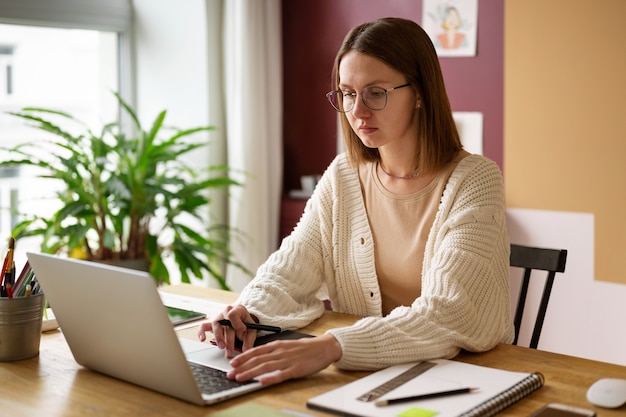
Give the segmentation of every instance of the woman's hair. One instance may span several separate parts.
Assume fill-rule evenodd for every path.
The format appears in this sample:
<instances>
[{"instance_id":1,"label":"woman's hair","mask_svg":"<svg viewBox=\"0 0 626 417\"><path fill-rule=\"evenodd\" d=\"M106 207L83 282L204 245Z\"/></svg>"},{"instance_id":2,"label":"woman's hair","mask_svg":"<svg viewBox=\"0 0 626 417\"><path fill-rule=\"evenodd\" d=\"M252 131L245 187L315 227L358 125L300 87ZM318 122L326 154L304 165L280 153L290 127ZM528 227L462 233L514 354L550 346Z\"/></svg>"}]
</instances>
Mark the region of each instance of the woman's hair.
<instances>
[{"instance_id":1,"label":"woman's hair","mask_svg":"<svg viewBox=\"0 0 626 417\"><path fill-rule=\"evenodd\" d=\"M340 85L339 68L343 56L350 51L355 51L378 59L400 72L415 89L421 98L421 108L417 109L418 124L417 151L415 157L416 164L421 173L431 173L439 169L452 160L462 148L458 132L453 118L436 51L427 33L416 22L399 18L385 18L358 25L348 33L335 59L333 70L333 90ZM378 161L380 157L378 149L365 147L351 127L345 114L341 114L341 119L345 148L352 166L356 166L366 161Z\"/></svg>"}]
</instances>

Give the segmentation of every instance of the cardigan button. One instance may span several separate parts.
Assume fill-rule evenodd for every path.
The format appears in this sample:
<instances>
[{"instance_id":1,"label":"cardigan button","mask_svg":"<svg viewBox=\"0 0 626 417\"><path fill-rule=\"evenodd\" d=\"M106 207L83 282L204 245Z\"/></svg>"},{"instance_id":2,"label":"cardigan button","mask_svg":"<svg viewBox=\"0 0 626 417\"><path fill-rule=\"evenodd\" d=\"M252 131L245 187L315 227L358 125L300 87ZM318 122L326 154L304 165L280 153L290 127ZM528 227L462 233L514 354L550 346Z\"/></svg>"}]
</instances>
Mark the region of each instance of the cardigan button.
<instances>
[{"instance_id":1,"label":"cardigan button","mask_svg":"<svg viewBox=\"0 0 626 417\"><path fill-rule=\"evenodd\" d=\"M362 238L360 239L361 245L365 245L365 238Z\"/></svg>"},{"instance_id":2,"label":"cardigan button","mask_svg":"<svg viewBox=\"0 0 626 417\"><path fill-rule=\"evenodd\" d=\"M370 292L370 297L374 297L374 292Z\"/></svg>"}]
</instances>

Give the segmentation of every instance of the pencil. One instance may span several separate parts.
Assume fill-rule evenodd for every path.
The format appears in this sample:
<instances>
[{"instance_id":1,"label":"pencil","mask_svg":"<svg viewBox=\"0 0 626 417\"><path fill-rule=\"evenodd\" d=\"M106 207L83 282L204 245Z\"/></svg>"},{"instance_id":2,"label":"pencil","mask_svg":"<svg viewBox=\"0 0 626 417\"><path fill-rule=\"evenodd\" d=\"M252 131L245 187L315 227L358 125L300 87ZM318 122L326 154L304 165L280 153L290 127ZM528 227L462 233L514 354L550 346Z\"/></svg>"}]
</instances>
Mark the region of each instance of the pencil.
<instances>
[{"instance_id":1,"label":"pencil","mask_svg":"<svg viewBox=\"0 0 626 417\"><path fill-rule=\"evenodd\" d=\"M4 261L0 277L4 278L6 272L9 271L12 265L13 261L13 255L15 244L15 240L12 236L9 239L8 249Z\"/></svg>"},{"instance_id":2,"label":"pencil","mask_svg":"<svg viewBox=\"0 0 626 417\"><path fill-rule=\"evenodd\" d=\"M12 284L10 282L6 284L6 289L8 299L9 298L13 298Z\"/></svg>"},{"instance_id":3,"label":"pencil","mask_svg":"<svg viewBox=\"0 0 626 417\"><path fill-rule=\"evenodd\" d=\"M474 392L478 390L478 388L461 388L452 390L437 392L430 393L413 396L408 397L396 398L385 400L376 401L375 404L377 406L384 406L399 403L414 401L433 398L455 395L465 393L469 393Z\"/></svg>"},{"instance_id":4,"label":"pencil","mask_svg":"<svg viewBox=\"0 0 626 417\"><path fill-rule=\"evenodd\" d=\"M244 323L247 328L257 330L267 331L277 333L279 333L283 330L279 327L275 326L264 325L255 323L246 323L248 322ZM220 319L222 320L218 320L218 323L224 326L232 327L230 320L224 319Z\"/></svg>"},{"instance_id":5,"label":"pencil","mask_svg":"<svg viewBox=\"0 0 626 417\"><path fill-rule=\"evenodd\" d=\"M9 240L7 253L4 259L2 269L0 272L0 279L1 283L0 296L4 297L7 296L11 288L7 289L7 284L12 284L10 271L13 264L13 255L15 244L15 239L10 236Z\"/></svg>"},{"instance_id":6,"label":"pencil","mask_svg":"<svg viewBox=\"0 0 626 417\"><path fill-rule=\"evenodd\" d=\"M9 242L7 254L7 263L6 268L4 272L11 271L9 270L13 267L14 259L15 240L13 237L9 237Z\"/></svg>"},{"instance_id":7,"label":"pencil","mask_svg":"<svg viewBox=\"0 0 626 417\"><path fill-rule=\"evenodd\" d=\"M12 265L9 271L9 275L10 279L9 281L11 285L13 285L15 284L16 276L16 266L15 261L12 261Z\"/></svg>"}]
</instances>

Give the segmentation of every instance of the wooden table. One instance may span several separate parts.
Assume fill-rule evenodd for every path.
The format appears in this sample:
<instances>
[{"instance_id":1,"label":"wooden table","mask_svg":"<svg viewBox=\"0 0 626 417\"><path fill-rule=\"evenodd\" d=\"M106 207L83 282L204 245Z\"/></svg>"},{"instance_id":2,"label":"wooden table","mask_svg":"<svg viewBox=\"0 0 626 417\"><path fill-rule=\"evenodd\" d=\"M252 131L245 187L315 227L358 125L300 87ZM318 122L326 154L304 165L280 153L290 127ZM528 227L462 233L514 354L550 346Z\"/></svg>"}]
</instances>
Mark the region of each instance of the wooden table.
<instances>
[{"instance_id":1,"label":"wooden table","mask_svg":"<svg viewBox=\"0 0 626 417\"><path fill-rule=\"evenodd\" d=\"M216 411L247 403L262 404L279 410L284 409L296 410L313 416L328 416L330 415L305 408L307 399L335 388L368 374L364 372L349 372L341 371L332 366L311 377L290 381L213 406L200 407L87 370L76 364L61 332L53 331L42 335L39 356L28 360L0 363L0 416L18 417L23 416L74 416L78 417L105 416L208 416ZM540 371L546 376L546 382L543 388L499 414L503 416L526 416L548 402L558 402L595 409L600 417L623 416L626 406L615 410L597 408L586 402L585 393L590 384L602 377L626 378L626 367L509 345L499 345L490 352L479 354L463 353L456 357L459 361L510 370L527 372ZM235 294L218 290L182 285L161 289L165 291L226 303L233 302ZM302 331L318 335L327 329L352 323L356 319L351 316L329 312ZM183 337L196 338L196 328L189 328L178 332Z\"/></svg>"}]
</instances>

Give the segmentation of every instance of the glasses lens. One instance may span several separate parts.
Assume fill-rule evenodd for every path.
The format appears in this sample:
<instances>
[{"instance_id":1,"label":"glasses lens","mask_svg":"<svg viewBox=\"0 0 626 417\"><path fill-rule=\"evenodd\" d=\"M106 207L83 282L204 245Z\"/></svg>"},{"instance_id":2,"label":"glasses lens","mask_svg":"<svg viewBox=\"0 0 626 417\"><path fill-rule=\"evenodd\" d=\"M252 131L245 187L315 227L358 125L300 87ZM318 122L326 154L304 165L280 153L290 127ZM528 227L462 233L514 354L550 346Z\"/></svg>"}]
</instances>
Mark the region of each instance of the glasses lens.
<instances>
[{"instance_id":1,"label":"glasses lens","mask_svg":"<svg viewBox=\"0 0 626 417\"><path fill-rule=\"evenodd\" d=\"M366 106L372 110L381 110L385 108L387 101L387 93L385 89L378 87L368 87L363 90L361 94L364 102Z\"/></svg>"},{"instance_id":2,"label":"glasses lens","mask_svg":"<svg viewBox=\"0 0 626 417\"><path fill-rule=\"evenodd\" d=\"M339 112L348 112L352 109L354 102L354 98L351 94L343 92L339 90L335 90L327 93L326 96L328 100L335 110Z\"/></svg>"},{"instance_id":3,"label":"glasses lens","mask_svg":"<svg viewBox=\"0 0 626 417\"><path fill-rule=\"evenodd\" d=\"M341 111L341 101L340 92L336 91L331 91L326 94L327 99L330 103L337 111Z\"/></svg>"}]
</instances>

